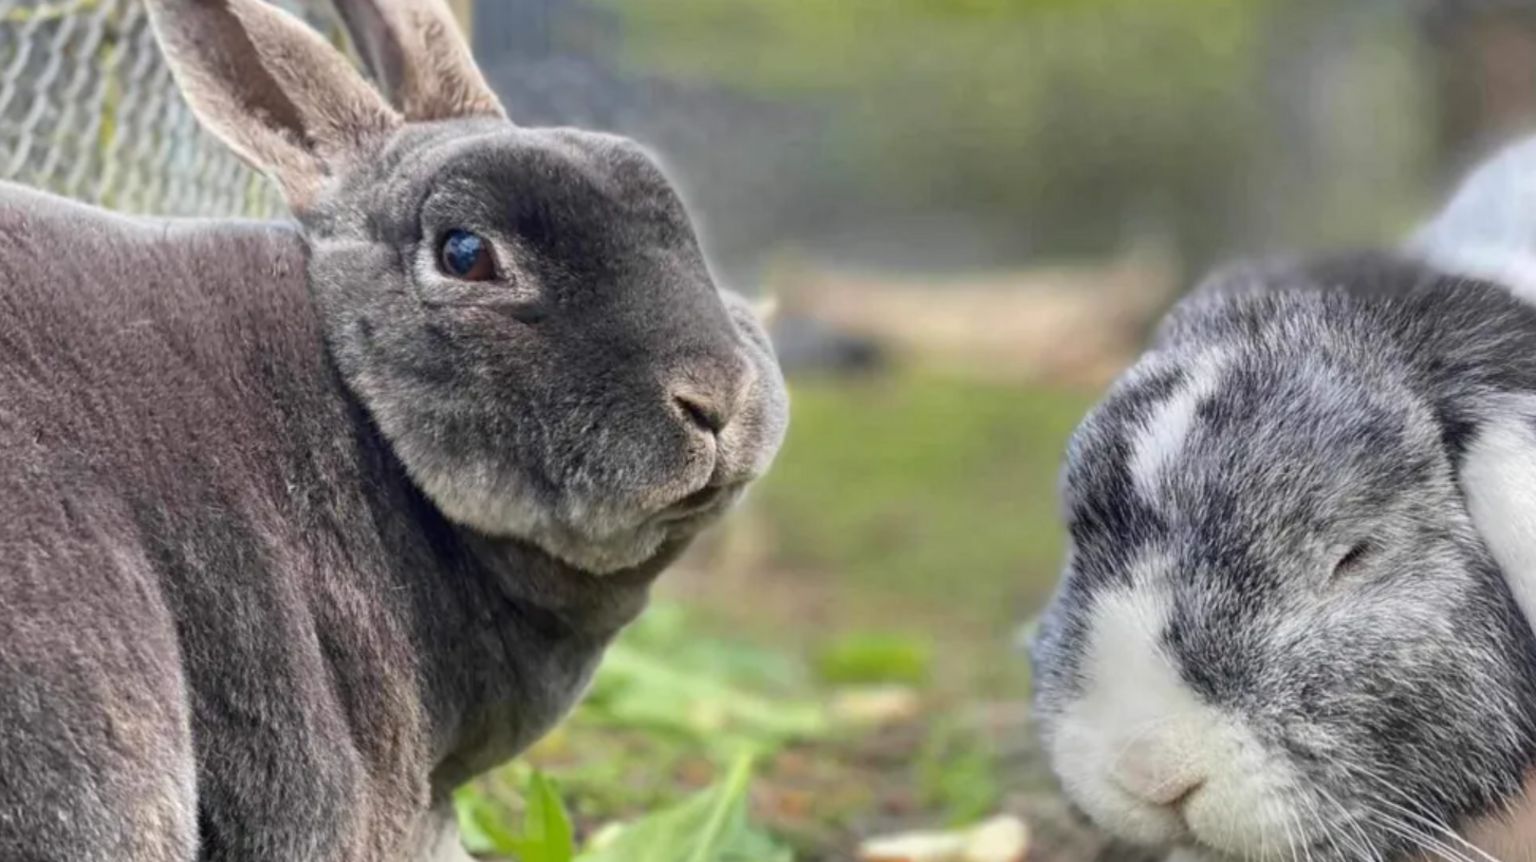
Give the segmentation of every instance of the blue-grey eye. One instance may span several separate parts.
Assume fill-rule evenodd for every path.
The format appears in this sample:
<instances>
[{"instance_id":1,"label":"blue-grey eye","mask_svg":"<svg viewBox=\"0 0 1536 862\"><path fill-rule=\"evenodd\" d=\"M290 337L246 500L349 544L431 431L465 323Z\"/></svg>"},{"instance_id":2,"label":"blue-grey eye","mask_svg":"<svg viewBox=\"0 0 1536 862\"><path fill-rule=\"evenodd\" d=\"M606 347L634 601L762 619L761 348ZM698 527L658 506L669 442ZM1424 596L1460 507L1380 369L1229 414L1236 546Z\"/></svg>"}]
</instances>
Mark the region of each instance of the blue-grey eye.
<instances>
[{"instance_id":1,"label":"blue-grey eye","mask_svg":"<svg viewBox=\"0 0 1536 862\"><path fill-rule=\"evenodd\" d=\"M448 232L443 238L439 256L441 269L452 277L468 281L485 281L496 277L495 264L490 245L484 238L468 230L455 229Z\"/></svg>"}]
</instances>

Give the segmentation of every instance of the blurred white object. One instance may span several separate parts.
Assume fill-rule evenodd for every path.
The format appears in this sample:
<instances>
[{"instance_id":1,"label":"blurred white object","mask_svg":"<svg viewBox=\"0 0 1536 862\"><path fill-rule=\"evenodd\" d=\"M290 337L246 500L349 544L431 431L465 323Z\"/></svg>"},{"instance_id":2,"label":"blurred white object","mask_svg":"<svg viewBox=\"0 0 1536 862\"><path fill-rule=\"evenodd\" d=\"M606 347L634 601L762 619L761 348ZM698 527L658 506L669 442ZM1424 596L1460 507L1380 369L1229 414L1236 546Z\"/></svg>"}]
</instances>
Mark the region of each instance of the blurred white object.
<instances>
[{"instance_id":1,"label":"blurred white object","mask_svg":"<svg viewBox=\"0 0 1536 862\"><path fill-rule=\"evenodd\" d=\"M966 840L962 833L915 832L866 842L860 850L860 859L864 862L963 862Z\"/></svg>"},{"instance_id":2,"label":"blurred white object","mask_svg":"<svg viewBox=\"0 0 1536 862\"><path fill-rule=\"evenodd\" d=\"M860 859L864 862L1023 862L1028 853L1029 833L1026 824L1016 817L1006 815L989 820L970 829L950 832L918 832L872 840L864 844L860 851Z\"/></svg>"},{"instance_id":3,"label":"blurred white object","mask_svg":"<svg viewBox=\"0 0 1536 862\"><path fill-rule=\"evenodd\" d=\"M920 714L922 705L920 695L910 686L887 685L881 686L851 688L838 692L833 699L830 710L837 720L851 724L865 726L881 726L906 722L915 719Z\"/></svg>"},{"instance_id":4,"label":"blurred white object","mask_svg":"<svg viewBox=\"0 0 1536 862\"><path fill-rule=\"evenodd\" d=\"M1001 816L988 821L977 827L970 833L963 857L964 862L1022 862L1027 853L1029 840L1028 828L1022 820L1011 816Z\"/></svg>"}]
</instances>

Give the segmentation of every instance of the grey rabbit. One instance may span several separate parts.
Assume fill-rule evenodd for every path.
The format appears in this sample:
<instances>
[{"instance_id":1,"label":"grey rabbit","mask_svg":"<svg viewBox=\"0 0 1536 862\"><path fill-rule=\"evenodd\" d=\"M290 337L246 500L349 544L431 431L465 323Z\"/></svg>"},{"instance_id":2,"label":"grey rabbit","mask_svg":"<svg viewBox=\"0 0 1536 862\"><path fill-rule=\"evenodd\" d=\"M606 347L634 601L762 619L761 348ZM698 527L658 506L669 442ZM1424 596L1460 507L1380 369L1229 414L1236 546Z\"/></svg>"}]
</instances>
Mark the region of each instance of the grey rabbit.
<instances>
[{"instance_id":1,"label":"grey rabbit","mask_svg":"<svg viewBox=\"0 0 1536 862\"><path fill-rule=\"evenodd\" d=\"M442 0L345 0L338 5L385 98L336 50L298 20L259 0L148 0L153 24L178 83L203 125L281 186L295 223L127 218L13 186L0 186L0 861L293 862L461 859L449 796L460 783L523 750L578 699L607 642L643 608L653 578L768 467L787 429L787 395L768 340L747 302L714 286L683 205L656 163L635 143L605 134L514 126L486 85Z\"/></svg>"},{"instance_id":2,"label":"grey rabbit","mask_svg":"<svg viewBox=\"0 0 1536 862\"><path fill-rule=\"evenodd\" d=\"M1170 312L1147 352L1084 420L1069 444L1061 489L1070 547L1063 580L1032 637L1035 697L1043 743L1067 794L1087 816L1117 836L1189 860L1536 860L1536 455L1536 141L1510 149L1472 174L1444 212L1400 249L1234 266L1214 275Z\"/></svg>"}]
</instances>

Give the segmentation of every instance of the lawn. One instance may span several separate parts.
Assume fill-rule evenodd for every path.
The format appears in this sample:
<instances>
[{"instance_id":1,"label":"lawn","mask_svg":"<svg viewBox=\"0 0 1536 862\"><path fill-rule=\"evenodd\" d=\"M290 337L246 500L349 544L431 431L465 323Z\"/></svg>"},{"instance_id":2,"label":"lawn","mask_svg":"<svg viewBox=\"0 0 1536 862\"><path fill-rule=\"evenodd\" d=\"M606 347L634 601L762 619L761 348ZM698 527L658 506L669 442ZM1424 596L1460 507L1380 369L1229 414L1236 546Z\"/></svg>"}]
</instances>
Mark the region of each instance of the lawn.
<instances>
[{"instance_id":1,"label":"lawn","mask_svg":"<svg viewBox=\"0 0 1536 862\"><path fill-rule=\"evenodd\" d=\"M1049 588L1062 551L1054 489L1065 440L1092 401L1089 394L910 372L861 381L827 380L801 382L793 388L794 425L779 462L758 493L762 510L775 529L775 554L781 563L829 572L855 587L945 603L960 617L1011 624Z\"/></svg>"}]
</instances>

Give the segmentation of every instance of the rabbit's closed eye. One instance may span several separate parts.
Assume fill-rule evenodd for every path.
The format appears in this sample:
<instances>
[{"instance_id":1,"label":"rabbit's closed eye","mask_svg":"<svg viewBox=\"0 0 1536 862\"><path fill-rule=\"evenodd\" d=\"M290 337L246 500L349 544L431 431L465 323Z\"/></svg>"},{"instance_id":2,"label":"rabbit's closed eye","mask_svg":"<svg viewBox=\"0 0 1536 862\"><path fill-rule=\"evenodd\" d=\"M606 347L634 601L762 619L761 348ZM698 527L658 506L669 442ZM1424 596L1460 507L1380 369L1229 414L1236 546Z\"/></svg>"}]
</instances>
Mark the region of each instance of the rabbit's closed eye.
<instances>
[{"instance_id":1,"label":"rabbit's closed eye","mask_svg":"<svg viewBox=\"0 0 1536 862\"><path fill-rule=\"evenodd\" d=\"M1336 578L1358 573L1362 567L1374 554L1377 549L1371 541L1365 540L1356 543L1345 551L1337 560L1332 570L1332 576Z\"/></svg>"}]
</instances>

